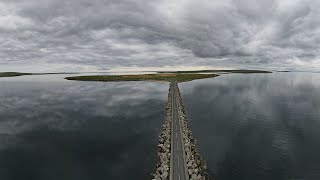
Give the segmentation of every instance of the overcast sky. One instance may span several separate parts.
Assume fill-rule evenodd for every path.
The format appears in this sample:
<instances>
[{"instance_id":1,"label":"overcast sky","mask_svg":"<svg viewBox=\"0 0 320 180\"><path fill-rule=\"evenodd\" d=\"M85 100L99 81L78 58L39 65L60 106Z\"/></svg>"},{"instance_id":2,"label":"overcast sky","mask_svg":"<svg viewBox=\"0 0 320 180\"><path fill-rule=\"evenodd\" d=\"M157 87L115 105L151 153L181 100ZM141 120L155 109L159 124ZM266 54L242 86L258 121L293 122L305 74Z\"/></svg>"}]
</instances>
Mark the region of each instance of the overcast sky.
<instances>
[{"instance_id":1,"label":"overcast sky","mask_svg":"<svg viewBox=\"0 0 320 180\"><path fill-rule=\"evenodd\" d=\"M0 0L0 71L12 70L23 71L86 71L105 70L118 67L143 67L188 66L201 67L205 66L239 68L314 70L320 70L320 1L316 0Z\"/></svg>"}]
</instances>

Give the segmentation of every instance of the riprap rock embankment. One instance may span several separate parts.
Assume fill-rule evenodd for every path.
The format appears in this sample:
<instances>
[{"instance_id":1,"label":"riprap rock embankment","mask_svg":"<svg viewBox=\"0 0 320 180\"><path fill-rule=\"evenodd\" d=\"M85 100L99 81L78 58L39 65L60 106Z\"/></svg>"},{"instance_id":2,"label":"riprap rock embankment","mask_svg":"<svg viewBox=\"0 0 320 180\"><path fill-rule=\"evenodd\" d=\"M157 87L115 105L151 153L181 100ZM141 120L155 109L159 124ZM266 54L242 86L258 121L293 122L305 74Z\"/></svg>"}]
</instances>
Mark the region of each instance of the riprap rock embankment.
<instances>
[{"instance_id":1,"label":"riprap rock embankment","mask_svg":"<svg viewBox=\"0 0 320 180\"><path fill-rule=\"evenodd\" d=\"M166 108L166 112L164 124L162 126L162 131L160 135L159 134L158 154L158 161L159 161L156 166L156 171L154 174L154 179L157 180L164 180L169 179L170 167L170 161L171 141L171 130L172 114L171 116L172 110L171 97L170 90L168 96L168 101L165 107Z\"/></svg>"},{"instance_id":2,"label":"riprap rock embankment","mask_svg":"<svg viewBox=\"0 0 320 180\"><path fill-rule=\"evenodd\" d=\"M189 125L180 91L176 82L172 82L170 86L168 97L168 102L166 105L166 112L165 121L162 127L162 131L159 137L158 153L158 157L159 161L156 166L156 170L153 176L155 180L170 180L174 179L170 175L171 168L172 164L171 155L171 148L173 137L172 138L173 130L172 128L173 117L172 113L174 109L178 114L178 118L174 120L178 119L179 125L181 129L182 133L183 152L183 156L185 164L185 169L187 173L186 179L193 180L203 180L208 179L207 173L207 169L206 165L204 161L201 157L196 147L196 140L194 139ZM177 100L173 101L172 102L172 98L174 98ZM178 107L173 109L173 106ZM174 102L177 104L171 104Z\"/></svg>"}]
</instances>

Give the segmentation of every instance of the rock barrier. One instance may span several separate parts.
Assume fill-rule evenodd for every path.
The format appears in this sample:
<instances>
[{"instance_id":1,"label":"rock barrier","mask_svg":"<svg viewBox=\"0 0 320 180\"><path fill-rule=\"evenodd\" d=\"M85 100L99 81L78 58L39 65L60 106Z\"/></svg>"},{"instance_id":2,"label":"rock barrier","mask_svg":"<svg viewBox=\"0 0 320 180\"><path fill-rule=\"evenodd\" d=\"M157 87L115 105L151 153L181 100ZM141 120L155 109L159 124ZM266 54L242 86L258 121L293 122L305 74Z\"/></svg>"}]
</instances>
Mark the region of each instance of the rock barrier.
<instances>
[{"instance_id":1,"label":"rock barrier","mask_svg":"<svg viewBox=\"0 0 320 180\"><path fill-rule=\"evenodd\" d=\"M181 125L184 142L185 154L186 161L188 174L190 180L205 180L209 179L209 177L207 171L207 167L204 160L201 157L196 147L196 141L193 136L188 122L189 122L187 117L186 114L182 98L179 89L178 90L177 96L178 102L178 109L180 118L180 123Z\"/></svg>"},{"instance_id":2,"label":"rock barrier","mask_svg":"<svg viewBox=\"0 0 320 180\"><path fill-rule=\"evenodd\" d=\"M189 180L205 180L209 179L207 171L207 167L204 161L201 157L197 150L196 145L196 141L193 137L188 121L185 110L182 98L180 93L179 88L175 88L179 91L173 95L177 98L178 107L178 111L179 117L182 133L183 138L186 168L189 176ZM162 126L162 130L159 136L158 153L158 162L156 166L156 170L153 176L153 180L169 180L170 172L171 143L171 138L172 116L172 91L173 85L171 82L168 97L168 101L165 107L166 111L165 121Z\"/></svg>"},{"instance_id":3,"label":"rock barrier","mask_svg":"<svg viewBox=\"0 0 320 180\"><path fill-rule=\"evenodd\" d=\"M158 162L156 166L156 170L154 174L153 173L154 180L167 180L169 179L170 171L170 159L171 153L170 155L171 147L171 124L172 120L171 118L172 110L172 106L171 102L172 98L171 93L172 93L169 89L168 100L168 101L165 107L166 109L165 123L162 126L162 131L160 135L159 134L158 154Z\"/></svg>"}]
</instances>

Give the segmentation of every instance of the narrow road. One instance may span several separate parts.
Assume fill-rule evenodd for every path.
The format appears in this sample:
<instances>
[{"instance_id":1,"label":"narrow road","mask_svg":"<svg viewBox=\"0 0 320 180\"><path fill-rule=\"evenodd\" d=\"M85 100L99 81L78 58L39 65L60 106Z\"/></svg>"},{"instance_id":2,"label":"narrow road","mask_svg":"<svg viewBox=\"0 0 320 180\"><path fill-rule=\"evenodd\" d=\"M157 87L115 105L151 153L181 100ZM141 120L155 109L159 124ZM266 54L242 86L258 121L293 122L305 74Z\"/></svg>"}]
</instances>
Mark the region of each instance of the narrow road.
<instances>
[{"instance_id":1,"label":"narrow road","mask_svg":"<svg viewBox=\"0 0 320 180\"><path fill-rule=\"evenodd\" d=\"M178 94L178 87L177 82L171 82L170 86L171 90L172 110L172 114L171 145L171 150L170 171L170 180L187 180L189 179L187 174L184 151L184 146L182 133L178 109L178 102L177 98Z\"/></svg>"}]
</instances>

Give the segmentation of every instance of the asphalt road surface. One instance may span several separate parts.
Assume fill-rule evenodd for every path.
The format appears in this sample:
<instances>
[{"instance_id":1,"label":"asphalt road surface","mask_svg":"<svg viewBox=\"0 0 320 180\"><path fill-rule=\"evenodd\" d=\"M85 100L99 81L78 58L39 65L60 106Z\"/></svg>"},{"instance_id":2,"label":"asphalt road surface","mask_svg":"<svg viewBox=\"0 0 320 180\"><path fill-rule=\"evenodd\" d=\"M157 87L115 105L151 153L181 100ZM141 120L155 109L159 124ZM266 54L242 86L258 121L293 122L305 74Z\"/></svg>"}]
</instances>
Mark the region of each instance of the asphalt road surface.
<instances>
[{"instance_id":1,"label":"asphalt road surface","mask_svg":"<svg viewBox=\"0 0 320 180\"><path fill-rule=\"evenodd\" d=\"M170 173L170 180L188 180L186 167L185 163L184 152L184 148L182 132L179 118L178 107L177 102L178 104L178 98L177 100L178 93L177 88L178 90L178 86L176 82L172 82L170 85L171 90L172 110L172 119L171 146L171 152Z\"/></svg>"}]
</instances>

